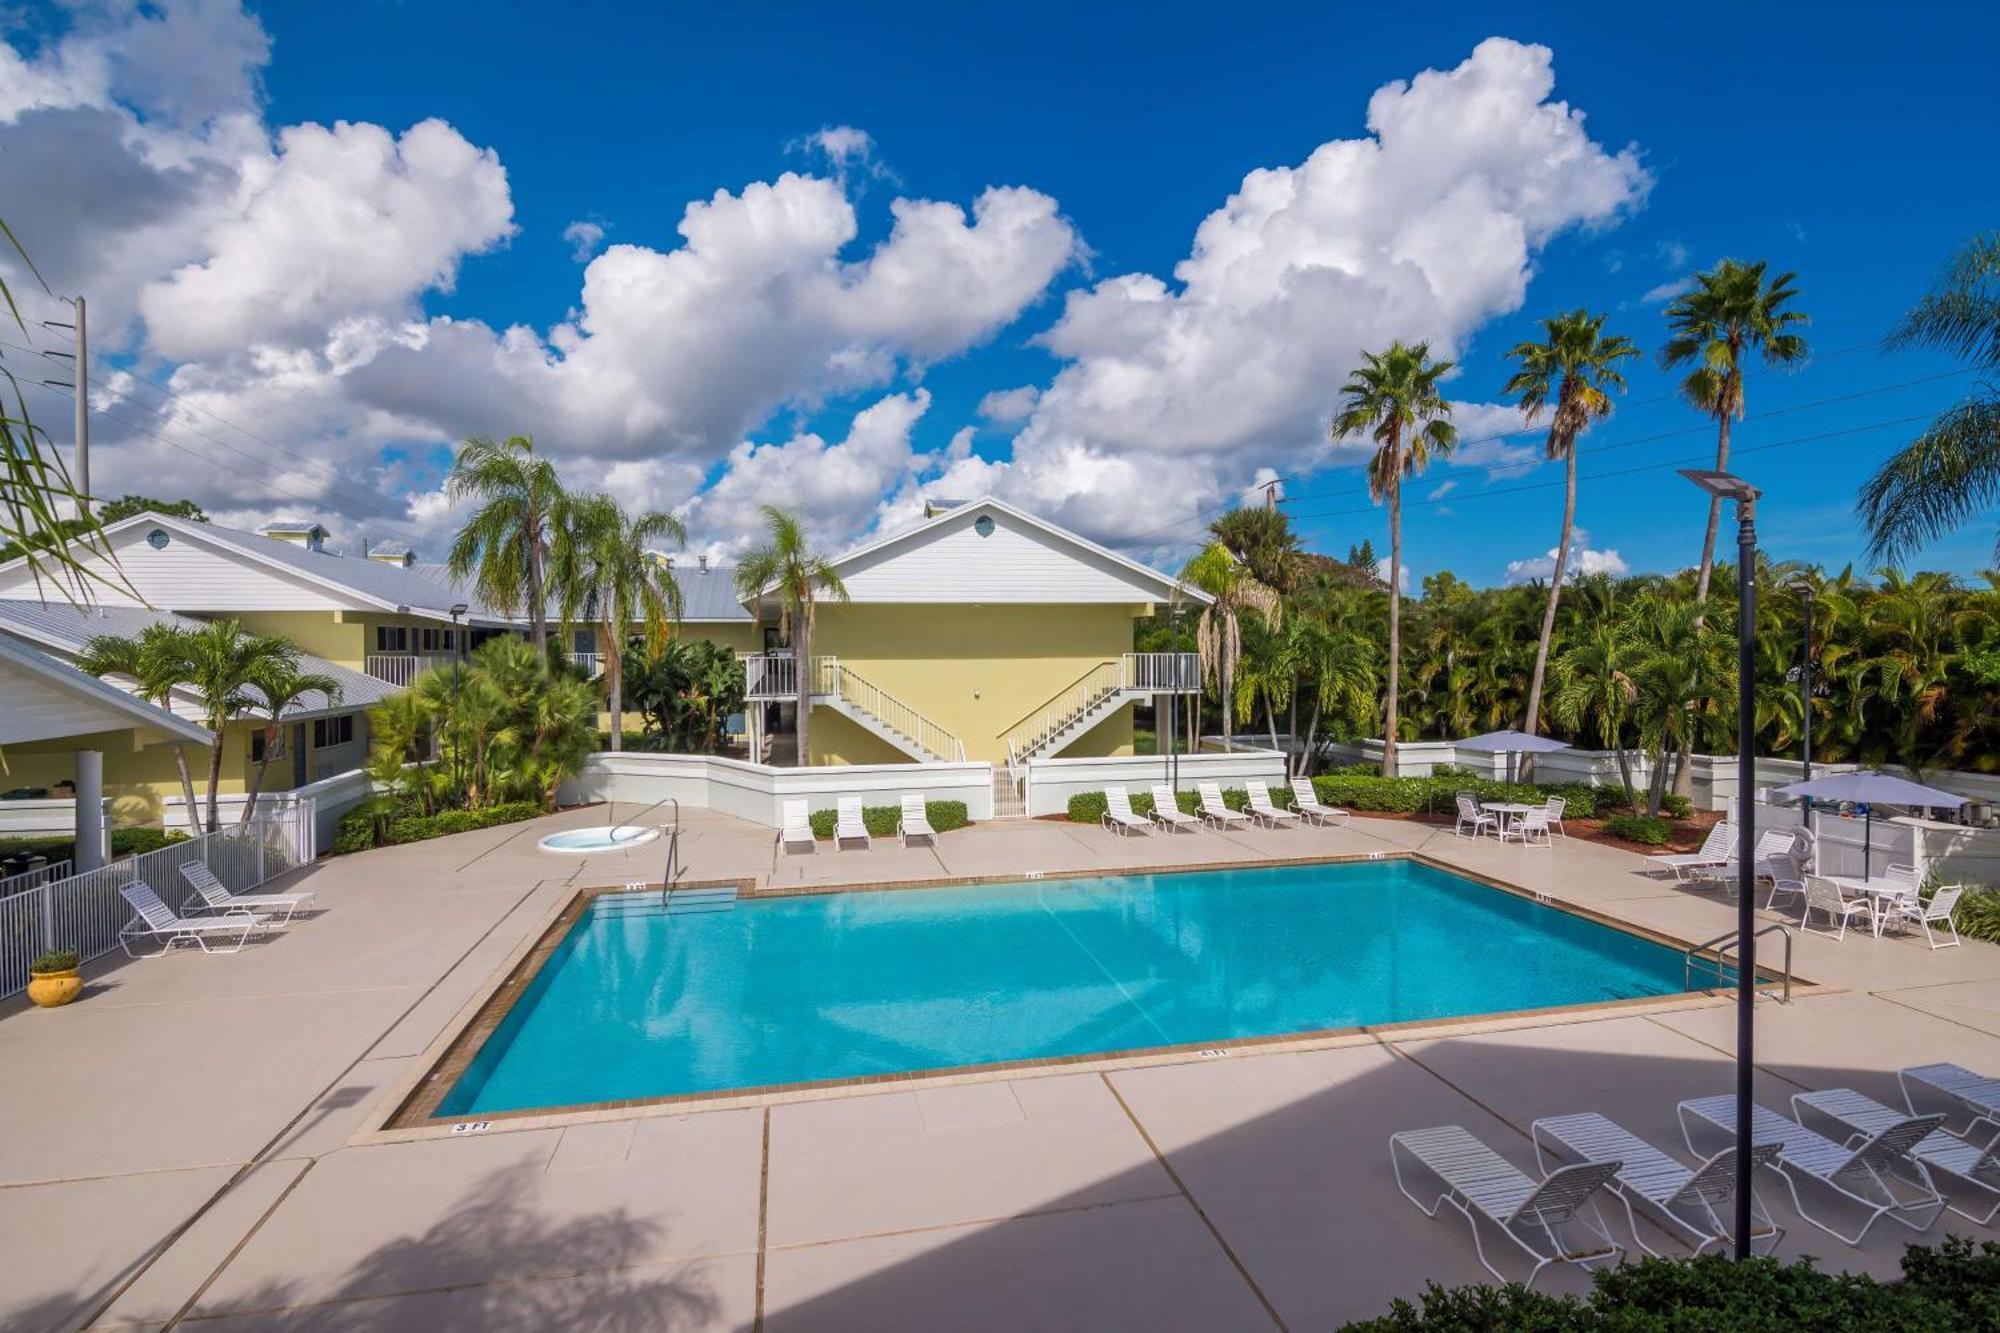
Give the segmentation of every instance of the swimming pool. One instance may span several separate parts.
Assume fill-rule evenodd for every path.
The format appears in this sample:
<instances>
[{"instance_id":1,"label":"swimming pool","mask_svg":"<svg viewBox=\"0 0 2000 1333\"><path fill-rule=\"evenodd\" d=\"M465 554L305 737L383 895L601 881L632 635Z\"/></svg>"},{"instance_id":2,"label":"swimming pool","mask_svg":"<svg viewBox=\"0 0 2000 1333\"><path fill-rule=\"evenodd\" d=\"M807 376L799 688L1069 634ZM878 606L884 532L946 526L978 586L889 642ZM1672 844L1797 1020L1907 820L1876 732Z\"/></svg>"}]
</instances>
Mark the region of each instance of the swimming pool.
<instances>
[{"instance_id":1,"label":"swimming pool","mask_svg":"<svg viewBox=\"0 0 2000 1333\"><path fill-rule=\"evenodd\" d=\"M435 1117L553 1108L1136 1050L1665 995L1686 989L1681 951L1410 859L742 899L731 911L668 916L653 895L606 894L592 899L432 1112Z\"/></svg>"}]
</instances>

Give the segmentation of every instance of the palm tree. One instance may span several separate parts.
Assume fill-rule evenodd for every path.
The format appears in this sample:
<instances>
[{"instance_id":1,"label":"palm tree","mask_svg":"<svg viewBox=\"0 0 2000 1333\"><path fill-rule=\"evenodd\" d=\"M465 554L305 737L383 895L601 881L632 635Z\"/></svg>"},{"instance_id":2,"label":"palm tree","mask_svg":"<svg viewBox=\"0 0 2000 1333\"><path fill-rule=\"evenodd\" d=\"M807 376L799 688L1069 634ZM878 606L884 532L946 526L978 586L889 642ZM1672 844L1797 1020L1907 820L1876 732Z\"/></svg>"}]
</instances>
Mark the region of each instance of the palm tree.
<instances>
[{"instance_id":1,"label":"palm tree","mask_svg":"<svg viewBox=\"0 0 2000 1333\"><path fill-rule=\"evenodd\" d=\"M1367 431L1378 445L1368 470L1371 498L1388 503L1391 547L1388 593L1389 597L1388 666L1385 692L1383 774L1395 777L1397 732L1399 726L1401 574L1402 569L1401 490L1403 477L1424 470L1432 455L1447 456L1457 437L1449 418L1452 409L1436 386L1455 363L1431 360L1427 341L1411 345L1395 342L1383 353L1362 352L1366 364L1351 373L1330 427L1336 442Z\"/></svg>"},{"instance_id":2,"label":"palm tree","mask_svg":"<svg viewBox=\"0 0 2000 1333\"><path fill-rule=\"evenodd\" d=\"M769 537L766 543L747 553L737 568L734 587L740 599L752 603L755 632L761 633L763 595L775 590L780 608L780 630L792 645L797 683L796 752L799 767L810 765L809 723L812 676L811 645L816 615L817 596L823 594L845 603L849 595L829 559L812 551L799 518L770 504L759 507Z\"/></svg>"},{"instance_id":3,"label":"palm tree","mask_svg":"<svg viewBox=\"0 0 2000 1333\"><path fill-rule=\"evenodd\" d=\"M445 485L452 498L470 498L482 502L452 542L446 563L453 578L471 579L481 600L512 616L525 599L536 653L547 654L547 630L545 576L552 531L559 523L566 495L552 462L534 455L532 438L518 435L499 443L484 437L470 438L459 448Z\"/></svg>"},{"instance_id":4,"label":"palm tree","mask_svg":"<svg viewBox=\"0 0 2000 1333\"><path fill-rule=\"evenodd\" d=\"M2000 499L2000 384L1985 380L1977 394L1940 415L1915 440L1890 458L1860 491L1859 506L1871 539L1871 553L1897 558L1953 530ZM2000 370L2000 231L1974 238L1959 250L1932 289L1905 315L1890 338L1890 346L1931 348L1953 354L1988 372ZM1996 536L1994 559L2000 565L2000 536Z\"/></svg>"},{"instance_id":5,"label":"palm tree","mask_svg":"<svg viewBox=\"0 0 2000 1333\"><path fill-rule=\"evenodd\" d=\"M1638 801L1623 735L1639 694L1633 676L1639 654L1623 626L1607 618L1593 622L1556 661L1556 686L1551 699L1552 714L1573 734L1593 734L1600 748L1614 750L1628 806L1636 810Z\"/></svg>"},{"instance_id":6,"label":"palm tree","mask_svg":"<svg viewBox=\"0 0 2000 1333\"><path fill-rule=\"evenodd\" d=\"M668 564L650 548L669 539L677 546L685 544L686 530L679 518L655 511L629 516L611 496L599 494L571 498L552 544L550 574L565 635L579 616L587 615L593 623L609 691L610 751L622 751L623 655L635 625L639 626L649 648L656 652L682 614L680 590Z\"/></svg>"},{"instance_id":7,"label":"palm tree","mask_svg":"<svg viewBox=\"0 0 2000 1333\"><path fill-rule=\"evenodd\" d=\"M296 660L286 661L274 658L252 677L251 683L262 697L267 716L263 732L263 752L251 776L239 822L246 825L250 822L283 726L282 715L309 694L317 693L323 696L325 707L332 708L340 702L343 693L341 683L329 674L297 670Z\"/></svg>"},{"instance_id":8,"label":"palm tree","mask_svg":"<svg viewBox=\"0 0 2000 1333\"><path fill-rule=\"evenodd\" d=\"M1210 524L1210 534L1244 562L1259 581L1283 594L1290 594L1300 580L1302 547L1284 512L1266 508L1236 508Z\"/></svg>"},{"instance_id":9,"label":"palm tree","mask_svg":"<svg viewBox=\"0 0 2000 1333\"><path fill-rule=\"evenodd\" d=\"M1221 542L1212 542L1183 568L1182 580L1210 594L1213 600L1202 609L1196 625L1196 647L1204 682L1215 682L1224 716L1224 736L1231 735L1241 711L1236 697L1236 673L1244 655L1240 615L1245 609L1259 613L1275 629L1280 617L1279 593L1255 577L1244 563Z\"/></svg>"},{"instance_id":10,"label":"palm tree","mask_svg":"<svg viewBox=\"0 0 2000 1333\"><path fill-rule=\"evenodd\" d=\"M122 675L135 680L139 697L156 706L171 710L172 693L188 685L183 654L179 653L175 635L184 631L163 623L148 626L137 636L97 635L88 640L78 658L79 668L95 676ZM172 749L190 829L199 830L199 815L185 749L177 743Z\"/></svg>"},{"instance_id":11,"label":"palm tree","mask_svg":"<svg viewBox=\"0 0 2000 1333\"><path fill-rule=\"evenodd\" d=\"M1694 288L1675 298L1664 310L1671 334L1661 353L1665 367L1693 366L1680 387L1686 400L1718 422L1716 470L1727 470L1732 424L1745 414L1744 362L1755 351L1767 366L1792 366L1804 360L1808 345L1796 329L1807 322L1806 314L1784 308L1796 298L1796 273L1784 272L1766 282L1767 260L1748 264L1725 258L1713 270L1694 274ZM1712 573L1721 499L1710 499L1695 596L1698 607L1705 604Z\"/></svg>"},{"instance_id":12,"label":"palm tree","mask_svg":"<svg viewBox=\"0 0 2000 1333\"><path fill-rule=\"evenodd\" d=\"M1638 355L1638 349L1625 335L1604 335L1605 315L1592 316L1581 308L1543 321L1544 340L1520 342L1509 355L1521 365L1503 391L1518 396L1526 419L1532 423L1553 400L1545 456L1565 463L1565 486L1562 522L1530 680L1523 730L1533 736L1539 729L1543 685L1574 525L1576 497L1576 458L1578 438L1588 425L1611 414L1611 391L1623 391L1626 382L1617 364Z\"/></svg>"}]
</instances>

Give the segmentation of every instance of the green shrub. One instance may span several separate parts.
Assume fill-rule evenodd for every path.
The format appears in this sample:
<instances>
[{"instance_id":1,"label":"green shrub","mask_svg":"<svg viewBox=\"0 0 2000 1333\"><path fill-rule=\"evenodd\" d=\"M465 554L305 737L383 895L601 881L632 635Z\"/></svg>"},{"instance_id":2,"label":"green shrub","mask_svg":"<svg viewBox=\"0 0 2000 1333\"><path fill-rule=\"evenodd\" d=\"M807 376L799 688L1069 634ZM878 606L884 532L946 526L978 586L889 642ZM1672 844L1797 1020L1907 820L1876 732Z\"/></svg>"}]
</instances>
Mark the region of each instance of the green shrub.
<instances>
[{"instance_id":1,"label":"green shrub","mask_svg":"<svg viewBox=\"0 0 2000 1333\"><path fill-rule=\"evenodd\" d=\"M2000 944L2000 889L1988 888L1971 888L1961 898L1953 920L1962 935Z\"/></svg>"},{"instance_id":2,"label":"green shrub","mask_svg":"<svg viewBox=\"0 0 2000 1333\"><path fill-rule=\"evenodd\" d=\"M934 831L941 833L965 827L969 822L967 803L960 801L925 801L925 816ZM869 806L863 808L863 823L870 835L876 837L893 837L901 820L901 807L897 806ZM831 808L810 813L809 822L816 838L829 840L833 837L837 821L837 812Z\"/></svg>"},{"instance_id":3,"label":"green shrub","mask_svg":"<svg viewBox=\"0 0 2000 1333\"><path fill-rule=\"evenodd\" d=\"M1583 1297L1532 1292L1518 1285L1443 1288L1431 1284L1417 1302L1396 1300L1387 1316L1345 1325L1345 1333L1578 1333L1592 1329L1625 1333L1679 1333L1684 1330L1743 1330L1758 1333L1797 1329L1844 1333L1892 1329L1900 1333L1938 1333L2000 1326L2000 1244L1952 1236L1936 1247L1910 1245L1903 1258L1903 1281L1892 1285L1863 1275L1821 1272L1811 1257L1789 1262L1762 1257L1739 1263L1715 1253L1694 1258L1648 1259L1595 1273L1591 1292Z\"/></svg>"},{"instance_id":4,"label":"green shrub","mask_svg":"<svg viewBox=\"0 0 2000 1333\"><path fill-rule=\"evenodd\" d=\"M1685 820L1692 816L1694 808L1691 800L1687 797L1670 792L1662 794L1661 811L1674 820Z\"/></svg>"},{"instance_id":5,"label":"green shrub","mask_svg":"<svg viewBox=\"0 0 2000 1333\"><path fill-rule=\"evenodd\" d=\"M76 968L80 965L80 954L75 949L59 949L43 952L32 960L30 966L31 973L47 973L64 971Z\"/></svg>"},{"instance_id":6,"label":"green shrub","mask_svg":"<svg viewBox=\"0 0 2000 1333\"><path fill-rule=\"evenodd\" d=\"M1070 822L1097 824L1107 808L1105 793L1100 790L1074 794L1068 802L1067 817ZM1137 816L1149 818L1156 810L1150 791L1133 791L1128 789L1131 808ZM1192 815L1199 810L1199 797L1195 791L1183 790L1176 792L1176 802L1181 812ZM1233 809L1242 809L1247 803L1247 793L1241 789L1227 789L1223 793L1225 803Z\"/></svg>"},{"instance_id":7,"label":"green shrub","mask_svg":"<svg viewBox=\"0 0 2000 1333\"><path fill-rule=\"evenodd\" d=\"M114 830L112 837L112 849L115 856L133 855L156 850L164 846L187 840L188 834L177 830L169 831L151 827L139 826Z\"/></svg>"},{"instance_id":8,"label":"green shrub","mask_svg":"<svg viewBox=\"0 0 2000 1333\"><path fill-rule=\"evenodd\" d=\"M337 855L366 850L379 845L396 845L532 819L544 813L535 802L506 802L475 810L453 809L425 817L405 809L391 816L386 822L386 835L378 844L376 812L364 804L343 816L329 850L330 854Z\"/></svg>"},{"instance_id":9,"label":"green shrub","mask_svg":"<svg viewBox=\"0 0 2000 1333\"><path fill-rule=\"evenodd\" d=\"M188 835L179 831L169 832L155 827L136 826L114 829L111 836L111 851L114 859L154 850L169 844L186 840ZM0 859L20 855L45 857L51 862L74 859L75 845L73 837L59 836L39 838L0 839Z\"/></svg>"},{"instance_id":10,"label":"green shrub","mask_svg":"<svg viewBox=\"0 0 2000 1333\"><path fill-rule=\"evenodd\" d=\"M1607 798L1607 790L1576 782L1542 785L1507 782L1446 770L1429 777L1385 778L1376 773L1331 772L1313 777L1313 785L1322 802L1352 810L1397 813L1453 813L1456 793L1468 790L1480 801L1508 801L1536 805L1553 796L1565 799L1565 818L1588 818L1596 814L1599 802Z\"/></svg>"},{"instance_id":11,"label":"green shrub","mask_svg":"<svg viewBox=\"0 0 2000 1333\"><path fill-rule=\"evenodd\" d=\"M1671 831L1669 821L1663 817L1626 813L1613 816L1604 822L1604 832L1615 837L1652 846L1663 846L1668 843Z\"/></svg>"}]
</instances>

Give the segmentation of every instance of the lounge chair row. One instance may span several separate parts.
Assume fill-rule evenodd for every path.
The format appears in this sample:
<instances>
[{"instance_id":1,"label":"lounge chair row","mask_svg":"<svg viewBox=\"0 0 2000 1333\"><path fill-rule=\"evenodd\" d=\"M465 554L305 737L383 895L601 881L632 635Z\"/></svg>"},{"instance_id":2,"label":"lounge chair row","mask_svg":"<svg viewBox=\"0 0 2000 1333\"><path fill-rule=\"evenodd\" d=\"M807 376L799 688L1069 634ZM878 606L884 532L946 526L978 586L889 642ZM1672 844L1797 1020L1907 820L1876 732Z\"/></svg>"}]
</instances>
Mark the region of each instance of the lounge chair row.
<instances>
[{"instance_id":1,"label":"lounge chair row","mask_svg":"<svg viewBox=\"0 0 2000 1333\"><path fill-rule=\"evenodd\" d=\"M872 847L872 838L866 828L861 797L856 796L837 797L834 839L837 850L855 842L864 848ZM786 851L798 845L809 851L816 848L816 838L811 826L808 802L803 799L787 799L783 804L778 843ZM904 793L900 796L901 811L896 833L906 847L920 837L935 846L936 832L928 822L924 798L920 794Z\"/></svg>"},{"instance_id":2,"label":"lounge chair row","mask_svg":"<svg viewBox=\"0 0 2000 1333\"><path fill-rule=\"evenodd\" d=\"M145 881L136 879L119 889L135 916L119 935L120 945L129 957L158 956L181 944L194 944L207 953L232 953L241 949L255 933L288 925L297 912L315 901L311 891L264 894L231 894L205 863L191 862L180 867L180 873L192 892L181 913L174 912ZM155 953L142 955L133 946L148 939L160 945Z\"/></svg>"},{"instance_id":3,"label":"lounge chair row","mask_svg":"<svg viewBox=\"0 0 2000 1333\"><path fill-rule=\"evenodd\" d=\"M1562 1261L1586 1268L1620 1260L1626 1251L1612 1237L1597 1203L1602 1190L1623 1204L1631 1237L1647 1253L1658 1254L1637 1226L1639 1212L1697 1252L1729 1242L1735 1199L1735 1097L1729 1094L1684 1100L1675 1108L1686 1147L1698 1160L1691 1166L1599 1113L1588 1111L1540 1118L1529 1127L1541 1180L1524 1173L1460 1125L1397 1132L1389 1141L1397 1188L1429 1217L1448 1204L1468 1220L1479 1260L1498 1280L1509 1280L1486 1254L1479 1223L1497 1230L1534 1261L1528 1284L1548 1265ZM1783 1181L1799 1217L1847 1244L1857 1245L1882 1217L1922 1233L1947 1211L1989 1227L2000 1213L2000 1082L1947 1062L1904 1069L1898 1077L1906 1106L1894 1108L1849 1088L1795 1094L1790 1117L1758 1105L1753 1111L1751 1169L1771 1169ZM1753 1194L1752 1247L1768 1255L1785 1234ZM1842 1213L1859 1213L1859 1228L1844 1231L1824 1210L1837 1200ZM1808 1119L1827 1123L1836 1139L1809 1126ZM1718 1145L1703 1156L1696 1134ZM1427 1177L1435 1183L1418 1194L1411 1186ZM1968 1117L1962 1129L1949 1127L1959 1114ZM1920 1101L1944 1109L1918 1110Z\"/></svg>"},{"instance_id":4,"label":"lounge chair row","mask_svg":"<svg viewBox=\"0 0 2000 1333\"><path fill-rule=\"evenodd\" d=\"M1149 832L1156 825L1173 832L1185 829L1192 831L1204 822L1221 829L1262 824L1273 828L1288 824L1347 822L1351 816L1346 810L1321 804L1308 780L1291 783L1291 806L1279 806L1273 799L1269 785L1260 778L1246 781L1247 807L1243 812L1229 809L1217 782L1197 783L1198 813L1191 815L1181 811L1174 790L1166 783L1154 784L1148 789L1154 806L1150 817L1138 815L1132 807L1130 793L1123 787L1106 788L1106 809L1100 823L1126 834Z\"/></svg>"}]
</instances>

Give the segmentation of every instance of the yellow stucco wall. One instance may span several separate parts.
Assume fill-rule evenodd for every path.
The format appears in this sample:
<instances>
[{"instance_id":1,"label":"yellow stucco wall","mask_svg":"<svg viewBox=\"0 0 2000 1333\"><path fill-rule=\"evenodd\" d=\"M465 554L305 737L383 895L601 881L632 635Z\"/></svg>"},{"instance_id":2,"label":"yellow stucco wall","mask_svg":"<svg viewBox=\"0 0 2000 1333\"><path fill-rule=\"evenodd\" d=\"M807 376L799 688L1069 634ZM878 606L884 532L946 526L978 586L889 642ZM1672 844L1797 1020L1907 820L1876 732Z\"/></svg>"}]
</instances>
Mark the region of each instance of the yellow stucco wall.
<instances>
[{"instance_id":1,"label":"yellow stucco wall","mask_svg":"<svg viewBox=\"0 0 2000 1333\"><path fill-rule=\"evenodd\" d=\"M962 738L968 758L1005 762L1004 732L1098 664L1132 650L1134 617L1145 608L1121 605L970 605L832 604L819 608L813 654L838 656L850 669ZM1130 708L1123 709L1063 753L1087 757L1132 752ZM838 717L821 707L811 720L817 762L823 718ZM901 758L901 754L842 718L839 723Z\"/></svg>"},{"instance_id":2,"label":"yellow stucco wall","mask_svg":"<svg viewBox=\"0 0 2000 1333\"><path fill-rule=\"evenodd\" d=\"M816 765L880 764L911 763L914 758L846 717L823 706L814 710L811 721L810 736L812 763ZM780 740L779 745L790 745L789 740Z\"/></svg>"},{"instance_id":3,"label":"yellow stucco wall","mask_svg":"<svg viewBox=\"0 0 2000 1333\"><path fill-rule=\"evenodd\" d=\"M676 637L694 640L706 640L737 655L762 651L762 635L749 623L704 622L700 623L687 623L677 627L674 632Z\"/></svg>"},{"instance_id":4,"label":"yellow stucco wall","mask_svg":"<svg viewBox=\"0 0 2000 1333\"><path fill-rule=\"evenodd\" d=\"M236 616L248 630L259 633L280 635L290 640L305 652L356 670L361 670L373 632L357 614L322 611L244 612Z\"/></svg>"}]
</instances>

